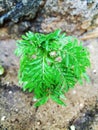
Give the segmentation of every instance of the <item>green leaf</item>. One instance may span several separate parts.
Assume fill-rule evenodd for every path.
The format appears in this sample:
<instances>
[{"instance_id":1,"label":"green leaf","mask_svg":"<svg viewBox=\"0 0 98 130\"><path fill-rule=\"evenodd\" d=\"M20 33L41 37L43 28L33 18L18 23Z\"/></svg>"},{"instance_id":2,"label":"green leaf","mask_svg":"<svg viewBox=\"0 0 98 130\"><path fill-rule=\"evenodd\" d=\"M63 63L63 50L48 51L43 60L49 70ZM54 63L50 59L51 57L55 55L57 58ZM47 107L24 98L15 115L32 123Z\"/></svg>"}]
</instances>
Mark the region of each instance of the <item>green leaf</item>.
<instances>
[{"instance_id":1,"label":"green leaf","mask_svg":"<svg viewBox=\"0 0 98 130\"><path fill-rule=\"evenodd\" d=\"M69 56L66 52L66 67L68 67L69 63Z\"/></svg>"},{"instance_id":2,"label":"green leaf","mask_svg":"<svg viewBox=\"0 0 98 130\"><path fill-rule=\"evenodd\" d=\"M64 102L54 95L50 95L51 99L57 103L58 104L63 105L61 106L66 106L66 104Z\"/></svg>"},{"instance_id":3,"label":"green leaf","mask_svg":"<svg viewBox=\"0 0 98 130\"><path fill-rule=\"evenodd\" d=\"M82 79L80 79L77 81L81 84L79 85L83 85L83 83Z\"/></svg>"},{"instance_id":4,"label":"green leaf","mask_svg":"<svg viewBox=\"0 0 98 130\"><path fill-rule=\"evenodd\" d=\"M66 100L66 98L64 94L61 94L60 97L61 98L65 100Z\"/></svg>"},{"instance_id":5,"label":"green leaf","mask_svg":"<svg viewBox=\"0 0 98 130\"><path fill-rule=\"evenodd\" d=\"M39 107L39 106L44 104L48 101L48 97L42 97L39 101L34 104L35 107Z\"/></svg>"},{"instance_id":6,"label":"green leaf","mask_svg":"<svg viewBox=\"0 0 98 130\"><path fill-rule=\"evenodd\" d=\"M83 73L83 76L87 82L90 82L90 80L89 76L85 73Z\"/></svg>"},{"instance_id":7,"label":"green leaf","mask_svg":"<svg viewBox=\"0 0 98 130\"><path fill-rule=\"evenodd\" d=\"M0 75L3 75L4 73L4 69L0 64Z\"/></svg>"}]
</instances>

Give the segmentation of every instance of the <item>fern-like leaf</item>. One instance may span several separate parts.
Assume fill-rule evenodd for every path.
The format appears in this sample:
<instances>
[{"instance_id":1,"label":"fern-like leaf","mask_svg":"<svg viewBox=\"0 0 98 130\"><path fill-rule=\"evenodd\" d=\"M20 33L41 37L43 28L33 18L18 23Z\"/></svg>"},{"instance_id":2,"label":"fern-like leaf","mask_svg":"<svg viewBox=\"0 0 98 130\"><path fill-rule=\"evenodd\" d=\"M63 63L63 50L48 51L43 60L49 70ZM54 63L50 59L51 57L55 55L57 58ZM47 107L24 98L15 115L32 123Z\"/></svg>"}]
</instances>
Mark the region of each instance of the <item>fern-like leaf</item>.
<instances>
[{"instance_id":1,"label":"fern-like leaf","mask_svg":"<svg viewBox=\"0 0 98 130\"><path fill-rule=\"evenodd\" d=\"M85 49L82 44L75 38L70 36L65 36L65 34L60 34L61 30L57 30L49 34L44 34L28 32L24 35L22 36L22 40L17 41L17 48L15 52L17 56L20 56L20 62L19 79L24 91L28 90L30 92L34 92L35 96L38 100L38 101L35 105L35 106L39 106L45 103L49 98L49 97L54 101L61 105L65 105L65 103L60 99L62 95L63 95L71 88L73 88L78 81L82 84L82 80L83 76L88 82L90 80L86 74L86 70L89 65L90 67L89 54L89 53L86 47Z\"/></svg>"}]
</instances>

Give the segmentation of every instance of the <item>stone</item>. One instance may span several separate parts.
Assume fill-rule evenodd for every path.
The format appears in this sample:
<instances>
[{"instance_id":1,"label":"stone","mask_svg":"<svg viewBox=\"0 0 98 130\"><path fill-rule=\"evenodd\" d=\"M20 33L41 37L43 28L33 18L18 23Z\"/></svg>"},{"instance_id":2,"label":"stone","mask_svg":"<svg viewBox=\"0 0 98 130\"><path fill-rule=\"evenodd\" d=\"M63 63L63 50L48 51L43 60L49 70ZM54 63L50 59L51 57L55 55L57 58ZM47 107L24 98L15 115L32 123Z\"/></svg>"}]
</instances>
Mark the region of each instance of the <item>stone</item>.
<instances>
[{"instance_id":1,"label":"stone","mask_svg":"<svg viewBox=\"0 0 98 130\"><path fill-rule=\"evenodd\" d=\"M4 121L6 118L6 116L2 116L1 119L1 121Z\"/></svg>"},{"instance_id":2,"label":"stone","mask_svg":"<svg viewBox=\"0 0 98 130\"><path fill-rule=\"evenodd\" d=\"M19 24L19 26L18 31L21 32L23 32L27 30L30 26L30 22L26 21L22 22Z\"/></svg>"},{"instance_id":3,"label":"stone","mask_svg":"<svg viewBox=\"0 0 98 130\"><path fill-rule=\"evenodd\" d=\"M79 36L83 34L85 32L89 30L89 31L93 28L94 30L98 24L98 0L73 0L75 1L69 0L28 0L28 3L27 0L7 0L5 1L1 0L0 7L0 15L1 13L0 21L0 25L3 26L7 24L8 25L10 25L10 22L17 24L18 28L17 30L17 34L23 33L27 31L28 30L30 30L34 32L48 33L59 28L60 29L62 29L62 31L67 33L69 35L75 35ZM10 30L13 30L13 28L10 28L9 31L10 32L15 34L16 32Z\"/></svg>"},{"instance_id":4,"label":"stone","mask_svg":"<svg viewBox=\"0 0 98 130\"><path fill-rule=\"evenodd\" d=\"M47 0L45 5L43 9L42 8L41 16L42 18L42 14L44 16L44 20L42 22L41 26L42 30L46 33L47 32L52 32L50 31L54 30L58 28L62 28L61 29L69 34L81 35L83 33L91 26L92 26L92 22L94 17L98 14L98 10L96 6L97 6L98 2L97 0L92 1L80 0L71 1L69 0L54 0L56 1L51 0ZM89 8L88 3L92 3L92 7L91 5Z\"/></svg>"},{"instance_id":5,"label":"stone","mask_svg":"<svg viewBox=\"0 0 98 130\"><path fill-rule=\"evenodd\" d=\"M94 68L93 73L96 74L96 70Z\"/></svg>"},{"instance_id":6,"label":"stone","mask_svg":"<svg viewBox=\"0 0 98 130\"><path fill-rule=\"evenodd\" d=\"M0 6L0 7L4 7L5 10L3 14L0 19L0 24L2 25L6 20L10 20L14 22L15 23L16 23L21 19L24 17L26 18L27 16L27 19L33 19L35 17L40 5L40 2L43 0L36 0L38 1L34 0L28 0L28 3L27 0L9 0L8 2L8 0L4 2L2 0L2 2ZM2 9L3 11L3 8Z\"/></svg>"},{"instance_id":7,"label":"stone","mask_svg":"<svg viewBox=\"0 0 98 130\"><path fill-rule=\"evenodd\" d=\"M91 21L84 21L81 26L82 29L86 29L89 28L90 24L91 26Z\"/></svg>"},{"instance_id":8,"label":"stone","mask_svg":"<svg viewBox=\"0 0 98 130\"><path fill-rule=\"evenodd\" d=\"M80 108L83 108L85 106L83 105L85 104L81 103L79 104Z\"/></svg>"},{"instance_id":9,"label":"stone","mask_svg":"<svg viewBox=\"0 0 98 130\"><path fill-rule=\"evenodd\" d=\"M9 94L12 94L12 91L9 91Z\"/></svg>"},{"instance_id":10,"label":"stone","mask_svg":"<svg viewBox=\"0 0 98 130\"><path fill-rule=\"evenodd\" d=\"M70 130L75 130L75 126L73 125L71 125L70 128Z\"/></svg>"}]
</instances>

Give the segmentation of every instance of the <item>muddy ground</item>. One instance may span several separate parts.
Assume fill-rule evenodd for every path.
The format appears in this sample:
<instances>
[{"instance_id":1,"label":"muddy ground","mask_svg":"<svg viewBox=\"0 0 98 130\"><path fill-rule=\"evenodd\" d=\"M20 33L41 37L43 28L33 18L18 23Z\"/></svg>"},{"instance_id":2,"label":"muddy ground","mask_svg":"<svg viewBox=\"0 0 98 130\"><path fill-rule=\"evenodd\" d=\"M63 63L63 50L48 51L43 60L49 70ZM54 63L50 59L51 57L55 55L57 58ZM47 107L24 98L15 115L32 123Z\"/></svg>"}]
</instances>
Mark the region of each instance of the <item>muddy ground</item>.
<instances>
[{"instance_id":1,"label":"muddy ground","mask_svg":"<svg viewBox=\"0 0 98 130\"><path fill-rule=\"evenodd\" d=\"M18 72L19 64L19 59L14 55L14 51L16 47L15 44L16 44L16 40L10 39L7 37L5 41L4 38L0 41L0 64L4 67L5 71L5 73L1 76L0 77L0 130L75 130L70 126L72 126L77 130L98 130L98 38L96 38L84 41L84 45L88 47L90 52L91 66L92 67L88 69L88 73L90 77L91 81L90 83L86 83L84 80L84 86L80 86L78 83L75 87L75 89L71 89L66 95L66 101L67 107L63 107L57 104L50 100L44 105L38 108L34 108L33 104L34 104L33 98L33 94L32 93L24 92L21 90L21 86L18 85L17 72Z\"/></svg>"}]
</instances>

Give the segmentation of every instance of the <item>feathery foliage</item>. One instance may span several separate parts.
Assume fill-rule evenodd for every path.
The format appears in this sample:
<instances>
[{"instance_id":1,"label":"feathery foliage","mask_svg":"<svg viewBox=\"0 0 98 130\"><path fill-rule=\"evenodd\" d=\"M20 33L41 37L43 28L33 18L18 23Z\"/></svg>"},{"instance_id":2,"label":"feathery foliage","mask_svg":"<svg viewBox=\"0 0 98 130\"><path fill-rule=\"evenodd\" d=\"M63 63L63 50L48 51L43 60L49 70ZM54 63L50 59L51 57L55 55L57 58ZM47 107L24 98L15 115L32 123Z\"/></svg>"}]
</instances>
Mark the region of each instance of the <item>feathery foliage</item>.
<instances>
[{"instance_id":1,"label":"feathery foliage","mask_svg":"<svg viewBox=\"0 0 98 130\"><path fill-rule=\"evenodd\" d=\"M35 97L39 100L35 104L35 106L39 106L47 102L49 98L50 98L57 103L61 105L65 105L65 104L61 99L61 98L65 98L64 94L71 88L73 88L78 81L82 84L82 79L85 78L86 80L90 80L89 79L86 73L86 69L89 65L90 67L89 53L87 49L88 48L83 47L82 43L81 43L75 38L71 36L65 36L65 33L61 34L61 30L57 30L49 34L44 34L28 32L27 31L26 35L22 35L22 40L17 41L17 48L15 52L17 56L20 56L20 62L19 79L20 83L23 87L23 91L27 90L31 93L33 90Z\"/></svg>"}]
</instances>

